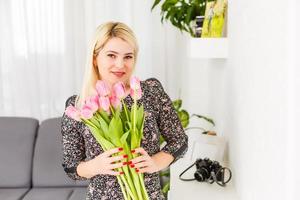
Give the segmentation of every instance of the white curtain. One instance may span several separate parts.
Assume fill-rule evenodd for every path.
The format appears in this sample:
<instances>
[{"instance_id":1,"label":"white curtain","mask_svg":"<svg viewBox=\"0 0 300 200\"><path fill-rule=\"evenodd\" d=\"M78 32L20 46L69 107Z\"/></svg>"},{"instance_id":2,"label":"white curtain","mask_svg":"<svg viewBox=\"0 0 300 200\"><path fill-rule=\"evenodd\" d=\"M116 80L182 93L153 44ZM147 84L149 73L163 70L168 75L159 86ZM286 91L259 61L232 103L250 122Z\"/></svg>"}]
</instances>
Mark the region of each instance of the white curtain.
<instances>
[{"instance_id":1,"label":"white curtain","mask_svg":"<svg viewBox=\"0 0 300 200\"><path fill-rule=\"evenodd\" d=\"M137 67L136 74L143 79L154 77L158 78L172 98L178 97L181 83L181 73L184 69L185 42L184 35L168 23L161 24L160 20L159 9L157 8L151 12L152 0L20 0L0 0L0 108L0 116L21 116L32 117L42 120L47 118L61 116L64 110L65 100L70 96L79 92L81 86L88 42L97 26L105 21L119 21L124 22L130 26L136 34L139 42L140 50Z\"/></svg>"}]
</instances>

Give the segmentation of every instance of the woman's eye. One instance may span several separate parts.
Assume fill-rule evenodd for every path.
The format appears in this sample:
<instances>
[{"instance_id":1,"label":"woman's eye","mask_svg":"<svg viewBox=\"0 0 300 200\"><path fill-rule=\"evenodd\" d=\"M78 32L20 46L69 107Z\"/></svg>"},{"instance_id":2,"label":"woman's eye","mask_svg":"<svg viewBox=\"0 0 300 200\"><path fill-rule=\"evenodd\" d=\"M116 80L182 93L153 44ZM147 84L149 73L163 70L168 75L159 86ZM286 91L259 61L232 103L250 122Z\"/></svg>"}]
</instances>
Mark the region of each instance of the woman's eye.
<instances>
[{"instance_id":1,"label":"woman's eye","mask_svg":"<svg viewBox=\"0 0 300 200\"><path fill-rule=\"evenodd\" d=\"M132 59L134 57L130 56L126 56L125 59Z\"/></svg>"},{"instance_id":2,"label":"woman's eye","mask_svg":"<svg viewBox=\"0 0 300 200\"><path fill-rule=\"evenodd\" d=\"M107 56L111 58L115 58L117 57L113 54L108 54Z\"/></svg>"}]
</instances>

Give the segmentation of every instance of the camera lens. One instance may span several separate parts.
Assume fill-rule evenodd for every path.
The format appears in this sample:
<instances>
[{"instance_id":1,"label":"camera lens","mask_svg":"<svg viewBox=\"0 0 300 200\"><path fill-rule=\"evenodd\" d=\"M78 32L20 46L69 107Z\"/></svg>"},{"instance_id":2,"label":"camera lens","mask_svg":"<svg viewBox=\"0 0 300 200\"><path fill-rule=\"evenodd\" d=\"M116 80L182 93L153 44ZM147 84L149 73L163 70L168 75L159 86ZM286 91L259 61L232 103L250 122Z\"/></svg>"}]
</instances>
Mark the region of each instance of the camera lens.
<instances>
[{"instance_id":1,"label":"camera lens","mask_svg":"<svg viewBox=\"0 0 300 200\"><path fill-rule=\"evenodd\" d=\"M202 174L199 173L199 171L196 171L194 174L195 179L202 182L203 180L204 182L204 179L202 175Z\"/></svg>"},{"instance_id":2,"label":"camera lens","mask_svg":"<svg viewBox=\"0 0 300 200\"><path fill-rule=\"evenodd\" d=\"M202 182L203 181L204 181L209 178L209 174L208 170L203 167L202 167L194 173L194 175L195 179Z\"/></svg>"}]
</instances>

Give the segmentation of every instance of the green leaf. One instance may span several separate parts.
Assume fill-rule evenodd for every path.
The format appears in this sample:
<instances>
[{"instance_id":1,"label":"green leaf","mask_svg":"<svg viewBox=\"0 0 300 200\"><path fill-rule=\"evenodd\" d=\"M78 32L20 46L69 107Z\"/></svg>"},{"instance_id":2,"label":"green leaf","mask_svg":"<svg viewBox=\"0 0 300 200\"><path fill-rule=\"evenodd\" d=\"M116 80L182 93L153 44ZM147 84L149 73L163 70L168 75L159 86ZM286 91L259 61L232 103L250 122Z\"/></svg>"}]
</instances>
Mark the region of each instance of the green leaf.
<instances>
[{"instance_id":1,"label":"green leaf","mask_svg":"<svg viewBox=\"0 0 300 200\"><path fill-rule=\"evenodd\" d=\"M120 141L123 147L126 143L126 141L128 136L130 132L131 131L126 131L128 132L124 133L120 139Z\"/></svg>"},{"instance_id":2,"label":"green leaf","mask_svg":"<svg viewBox=\"0 0 300 200\"><path fill-rule=\"evenodd\" d=\"M145 116L144 114L142 125L139 131L140 131L140 135L139 142L142 142L141 141L144 136L144 126ZM141 143L139 143L139 144L140 144Z\"/></svg>"},{"instance_id":3,"label":"green leaf","mask_svg":"<svg viewBox=\"0 0 300 200\"><path fill-rule=\"evenodd\" d=\"M141 106L137 108L136 118L137 122L137 126L138 130L140 130L144 121L144 108L142 104Z\"/></svg>"},{"instance_id":4,"label":"green leaf","mask_svg":"<svg viewBox=\"0 0 300 200\"><path fill-rule=\"evenodd\" d=\"M109 134L111 138L114 137L118 138L119 139L120 139L123 133L123 127L121 119L118 117L113 117L109 125Z\"/></svg>"},{"instance_id":5,"label":"green leaf","mask_svg":"<svg viewBox=\"0 0 300 200\"><path fill-rule=\"evenodd\" d=\"M100 124L96 117L93 117L90 119L91 123L92 123L98 128L100 128Z\"/></svg>"},{"instance_id":6,"label":"green leaf","mask_svg":"<svg viewBox=\"0 0 300 200\"><path fill-rule=\"evenodd\" d=\"M182 104L182 100L180 99L176 99L178 100L175 100L172 102L175 109L175 110L179 110L181 108Z\"/></svg>"},{"instance_id":7,"label":"green leaf","mask_svg":"<svg viewBox=\"0 0 300 200\"><path fill-rule=\"evenodd\" d=\"M170 18L171 23L176 27L180 29L180 26L179 28L175 18L176 13L175 13L171 15Z\"/></svg>"},{"instance_id":8,"label":"green leaf","mask_svg":"<svg viewBox=\"0 0 300 200\"><path fill-rule=\"evenodd\" d=\"M131 134L131 129L132 131L131 127L132 127L130 122L128 120L125 124L126 128L126 131L130 131ZM127 138L128 144L131 144L131 135L130 133L129 136Z\"/></svg>"},{"instance_id":9,"label":"green leaf","mask_svg":"<svg viewBox=\"0 0 300 200\"><path fill-rule=\"evenodd\" d=\"M168 9L176 4L178 0L164 0L166 1L162 4L161 9L163 11L167 11Z\"/></svg>"},{"instance_id":10,"label":"green leaf","mask_svg":"<svg viewBox=\"0 0 300 200\"><path fill-rule=\"evenodd\" d=\"M101 128L105 138L108 139L109 137L109 129L108 125L104 119L102 118L99 119L101 127Z\"/></svg>"},{"instance_id":11,"label":"green leaf","mask_svg":"<svg viewBox=\"0 0 300 200\"><path fill-rule=\"evenodd\" d=\"M112 143L105 139L100 132L100 129L95 128L94 126L90 126L88 123L87 125L91 131L92 134L96 140L101 146L104 149L102 150L106 150L111 149L115 147Z\"/></svg>"},{"instance_id":12,"label":"green leaf","mask_svg":"<svg viewBox=\"0 0 300 200\"><path fill-rule=\"evenodd\" d=\"M126 128L126 124L127 120L126 115L123 109L121 113L120 112L120 116L123 126L123 130L127 131L129 129Z\"/></svg>"},{"instance_id":13,"label":"green leaf","mask_svg":"<svg viewBox=\"0 0 300 200\"><path fill-rule=\"evenodd\" d=\"M161 0L155 0L155 1L152 6L151 8L151 12L154 8L155 7L159 4Z\"/></svg>"},{"instance_id":14,"label":"green leaf","mask_svg":"<svg viewBox=\"0 0 300 200\"><path fill-rule=\"evenodd\" d=\"M107 124L109 124L110 121L108 113L101 109L99 113L100 113L100 116L104 119Z\"/></svg>"},{"instance_id":15,"label":"green leaf","mask_svg":"<svg viewBox=\"0 0 300 200\"><path fill-rule=\"evenodd\" d=\"M170 188L170 181L167 181L169 182L165 182L167 183L163 186L162 191L165 195L169 190Z\"/></svg>"},{"instance_id":16,"label":"green leaf","mask_svg":"<svg viewBox=\"0 0 300 200\"><path fill-rule=\"evenodd\" d=\"M191 115L194 116L195 116L201 119L201 118L207 121L213 125L214 127L215 125L215 124L213 120L212 119L205 116L200 115L196 114Z\"/></svg>"},{"instance_id":17,"label":"green leaf","mask_svg":"<svg viewBox=\"0 0 300 200\"><path fill-rule=\"evenodd\" d=\"M130 112L126 104L122 104L124 105L123 108L126 113L128 113L129 120L131 120L130 116L131 116Z\"/></svg>"},{"instance_id":18,"label":"green leaf","mask_svg":"<svg viewBox=\"0 0 300 200\"><path fill-rule=\"evenodd\" d=\"M138 133L133 131L133 128L130 133L131 133L131 139L130 143L131 145L131 149L135 149L135 148L139 147L139 143L138 139L139 141L138 134Z\"/></svg>"},{"instance_id":19,"label":"green leaf","mask_svg":"<svg viewBox=\"0 0 300 200\"><path fill-rule=\"evenodd\" d=\"M167 170L159 173L160 177L166 176L164 177L170 177L170 170Z\"/></svg>"},{"instance_id":20,"label":"green leaf","mask_svg":"<svg viewBox=\"0 0 300 200\"><path fill-rule=\"evenodd\" d=\"M193 7L189 7L187 11L187 14L185 18L185 22L189 27L190 24L193 11L194 7L192 6Z\"/></svg>"},{"instance_id":21,"label":"green leaf","mask_svg":"<svg viewBox=\"0 0 300 200\"><path fill-rule=\"evenodd\" d=\"M167 13L165 17L165 19L169 19L170 16L175 14L176 10L173 6L171 9L170 7L170 9Z\"/></svg>"},{"instance_id":22,"label":"green leaf","mask_svg":"<svg viewBox=\"0 0 300 200\"><path fill-rule=\"evenodd\" d=\"M181 11L177 12L176 12L174 16L174 20L177 28L178 27L180 30L181 32L182 30L182 26L179 19L180 17L180 13L179 12Z\"/></svg>"},{"instance_id":23,"label":"green leaf","mask_svg":"<svg viewBox=\"0 0 300 200\"><path fill-rule=\"evenodd\" d=\"M182 110L178 112L178 115L180 120L183 127L186 128L188 126L189 122L189 114L186 110Z\"/></svg>"},{"instance_id":24,"label":"green leaf","mask_svg":"<svg viewBox=\"0 0 300 200\"><path fill-rule=\"evenodd\" d=\"M160 145L165 141L165 140L161 134L160 137L160 143L159 141Z\"/></svg>"}]
</instances>

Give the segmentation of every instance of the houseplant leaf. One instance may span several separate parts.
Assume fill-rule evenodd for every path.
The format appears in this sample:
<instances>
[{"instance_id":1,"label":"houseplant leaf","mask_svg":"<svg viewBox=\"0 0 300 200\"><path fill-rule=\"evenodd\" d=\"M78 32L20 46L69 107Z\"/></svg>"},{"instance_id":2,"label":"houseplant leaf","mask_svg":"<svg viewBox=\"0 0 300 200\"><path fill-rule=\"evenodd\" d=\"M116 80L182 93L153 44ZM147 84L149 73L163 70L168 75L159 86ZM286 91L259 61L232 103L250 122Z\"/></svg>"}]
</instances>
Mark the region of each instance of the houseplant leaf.
<instances>
[{"instance_id":1,"label":"houseplant leaf","mask_svg":"<svg viewBox=\"0 0 300 200\"><path fill-rule=\"evenodd\" d=\"M155 0L151 8L151 12L154 8L155 7L159 4L161 0Z\"/></svg>"},{"instance_id":2,"label":"houseplant leaf","mask_svg":"<svg viewBox=\"0 0 300 200\"><path fill-rule=\"evenodd\" d=\"M191 115L194 116L195 116L201 119L201 118L204 119L210 123L214 126L215 126L215 124L213 120L207 117L201 115L195 114Z\"/></svg>"},{"instance_id":3,"label":"houseplant leaf","mask_svg":"<svg viewBox=\"0 0 300 200\"><path fill-rule=\"evenodd\" d=\"M182 110L178 112L178 115L180 120L183 127L184 128L186 128L188 126L189 122L189 114L186 110Z\"/></svg>"}]
</instances>

